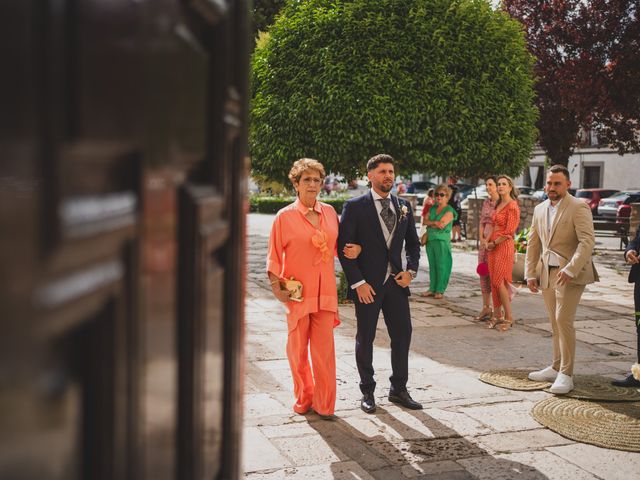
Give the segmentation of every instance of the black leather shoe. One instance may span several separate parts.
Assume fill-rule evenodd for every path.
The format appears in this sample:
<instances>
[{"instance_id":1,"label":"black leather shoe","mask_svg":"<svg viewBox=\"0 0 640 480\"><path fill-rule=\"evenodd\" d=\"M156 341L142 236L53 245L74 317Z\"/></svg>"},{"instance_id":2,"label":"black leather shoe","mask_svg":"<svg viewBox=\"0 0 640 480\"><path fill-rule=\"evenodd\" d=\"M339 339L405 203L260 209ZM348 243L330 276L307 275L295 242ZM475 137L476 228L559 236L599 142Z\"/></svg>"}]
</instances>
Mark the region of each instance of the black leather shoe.
<instances>
[{"instance_id":1,"label":"black leather shoe","mask_svg":"<svg viewBox=\"0 0 640 480\"><path fill-rule=\"evenodd\" d=\"M361 402L361 409L366 413L374 413L376 409L376 405L375 400L373 393L364 393Z\"/></svg>"},{"instance_id":2,"label":"black leather shoe","mask_svg":"<svg viewBox=\"0 0 640 480\"><path fill-rule=\"evenodd\" d=\"M621 387L625 387L640 388L640 381L636 380L631 373L625 379L621 380L614 380L610 383L614 386Z\"/></svg>"},{"instance_id":3,"label":"black leather shoe","mask_svg":"<svg viewBox=\"0 0 640 480\"><path fill-rule=\"evenodd\" d=\"M407 391L396 393L390 393L388 399L390 402L398 404L403 406L406 408L414 410L420 410L424 407L419 403L413 400Z\"/></svg>"}]
</instances>

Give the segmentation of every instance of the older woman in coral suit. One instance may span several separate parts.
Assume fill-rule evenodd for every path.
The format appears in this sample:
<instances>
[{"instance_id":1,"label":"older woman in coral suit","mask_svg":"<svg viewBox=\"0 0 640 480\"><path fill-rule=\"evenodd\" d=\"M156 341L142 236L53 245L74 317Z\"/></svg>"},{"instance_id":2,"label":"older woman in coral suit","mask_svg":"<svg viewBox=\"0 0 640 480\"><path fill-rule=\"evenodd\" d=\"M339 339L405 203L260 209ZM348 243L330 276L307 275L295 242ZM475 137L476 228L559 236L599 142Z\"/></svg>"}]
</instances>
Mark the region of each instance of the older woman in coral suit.
<instances>
[{"instance_id":1,"label":"older woman in coral suit","mask_svg":"<svg viewBox=\"0 0 640 480\"><path fill-rule=\"evenodd\" d=\"M267 262L267 271L274 296L286 305L288 330L287 353L293 379L295 400L293 410L299 414L305 414L312 409L324 419L333 419L336 396L336 369L333 328L339 324L337 288L334 266L338 232L338 217L333 207L317 200L325 175L324 167L316 160L303 158L295 162L288 175L297 193L297 199L277 213L272 228L269 243ZM357 258L361 248L356 245L346 245L344 254L350 258ZM301 298L295 298L298 292L289 290L292 278L302 284ZM309 352L311 356L311 366L309 360Z\"/></svg>"}]
</instances>

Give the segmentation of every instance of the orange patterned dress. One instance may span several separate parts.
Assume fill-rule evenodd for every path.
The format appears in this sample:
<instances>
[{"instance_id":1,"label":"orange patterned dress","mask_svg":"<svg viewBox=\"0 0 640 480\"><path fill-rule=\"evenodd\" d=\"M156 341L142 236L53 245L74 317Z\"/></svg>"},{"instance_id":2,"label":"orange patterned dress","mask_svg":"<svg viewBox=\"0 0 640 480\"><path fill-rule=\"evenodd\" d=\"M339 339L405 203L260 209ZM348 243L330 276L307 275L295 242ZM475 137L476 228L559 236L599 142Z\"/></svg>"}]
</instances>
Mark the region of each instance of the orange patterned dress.
<instances>
[{"instance_id":1,"label":"orange patterned dress","mask_svg":"<svg viewBox=\"0 0 640 480\"><path fill-rule=\"evenodd\" d=\"M512 282L512 272L515 256L514 236L519 225L520 221L520 209L516 200L513 200L500 209L498 205L493 216L494 229L488 241L494 241L500 237L508 239L500 242L493 250L489 251L488 260L494 309L500 308L502 305L498 294L498 290L501 285L505 284L507 291L511 290L510 285Z\"/></svg>"}]
</instances>

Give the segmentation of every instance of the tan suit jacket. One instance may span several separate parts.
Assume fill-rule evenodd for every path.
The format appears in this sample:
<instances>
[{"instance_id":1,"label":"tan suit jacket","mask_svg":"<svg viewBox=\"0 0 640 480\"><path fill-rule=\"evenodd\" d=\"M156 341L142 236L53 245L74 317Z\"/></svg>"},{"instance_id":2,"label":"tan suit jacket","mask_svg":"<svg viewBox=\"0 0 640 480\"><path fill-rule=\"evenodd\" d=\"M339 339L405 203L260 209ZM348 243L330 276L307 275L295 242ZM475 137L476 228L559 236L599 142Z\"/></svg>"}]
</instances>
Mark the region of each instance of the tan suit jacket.
<instances>
[{"instance_id":1,"label":"tan suit jacket","mask_svg":"<svg viewBox=\"0 0 640 480\"><path fill-rule=\"evenodd\" d=\"M537 278L536 269L541 262L539 283L542 289L549 287L549 272L548 267L549 255L552 251L558 256L560 269L564 269L573 279L571 283L578 285L585 285L600 280L592 261L592 254L595 243L592 214L587 204L567 194L561 202L550 230L548 226L548 214L549 200L542 202L535 208L529 237L525 263L526 279Z\"/></svg>"}]
</instances>

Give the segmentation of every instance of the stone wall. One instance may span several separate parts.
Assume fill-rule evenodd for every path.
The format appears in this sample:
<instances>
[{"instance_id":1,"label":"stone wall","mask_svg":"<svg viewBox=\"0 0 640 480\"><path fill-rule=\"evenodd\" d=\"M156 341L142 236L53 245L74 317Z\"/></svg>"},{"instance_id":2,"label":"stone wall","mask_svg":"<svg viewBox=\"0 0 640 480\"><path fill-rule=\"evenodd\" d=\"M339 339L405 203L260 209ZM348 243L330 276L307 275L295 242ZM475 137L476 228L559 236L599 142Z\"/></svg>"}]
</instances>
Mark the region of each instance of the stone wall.
<instances>
[{"instance_id":1,"label":"stone wall","mask_svg":"<svg viewBox=\"0 0 640 480\"><path fill-rule=\"evenodd\" d=\"M540 199L532 198L525 198L523 199L519 199L520 211L520 223L518 231L531 226L532 221L533 217L533 213L535 208L541 201Z\"/></svg>"},{"instance_id":2,"label":"stone wall","mask_svg":"<svg viewBox=\"0 0 640 480\"><path fill-rule=\"evenodd\" d=\"M476 240L478 237L479 217L484 199L469 198L466 229L468 239ZM531 198L525 198L523 199L519 199L520 213L520 223L518 231L531 225L533 214L535 207L540 201L539 199Z\"/></svg>"},{"instance_id":3,"label":"stone wall","mask_svg":"<svg viewBox=\"0 0 640 480\"><path fill-rule=\"evenodd\" d=\"M468 198L468 208L466 218L466 239L476 240L478 239L479 217L484 199Z\"/></svg>"}]
</instances>

